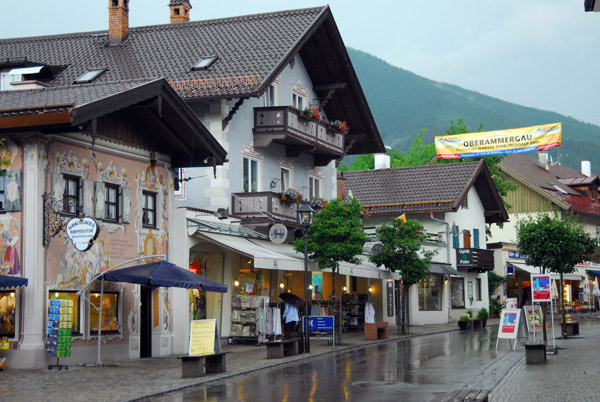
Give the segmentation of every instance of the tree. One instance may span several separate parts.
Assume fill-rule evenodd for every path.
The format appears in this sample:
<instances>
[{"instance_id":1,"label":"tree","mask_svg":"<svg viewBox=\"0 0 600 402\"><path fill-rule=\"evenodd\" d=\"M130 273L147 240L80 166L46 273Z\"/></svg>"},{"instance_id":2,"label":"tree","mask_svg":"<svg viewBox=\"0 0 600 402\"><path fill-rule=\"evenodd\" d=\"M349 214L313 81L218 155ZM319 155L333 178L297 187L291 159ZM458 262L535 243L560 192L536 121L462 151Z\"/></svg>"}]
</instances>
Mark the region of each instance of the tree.
<instances>
[{"instance_id":1,"label":"tree","mask_svg":"<svg viewBox=\"0 0 600 402\"><path fill-rule=\"evenodd\" d=\"M492 295L496 289L497 288L507 282L507 278L503 276L499 275L492 271L488 271L488 289L490 298L490 300Z\"/></svg>"},{"instance_id":2,"label":"tree","mask_svg":"<svg viewBox=\"0 0 600 402\"><path fill-rule=\"evenodd\" d=\"M307 249L309 258L318 263L319 269L331 269L333 274L332 287L332 294L335 298L336 275L339 271L339 263L343 261L355 264L361 263L357 256L362 253L367 238L362 229L362 218L366 213L356 198L350 197L345 202L340 198L329 201L321 211L315 214L313 222L308 231ZM304 254L304 238L297 238L294 244L294 249Z\"/></svg>"},{"instance_id":3,"label":"tree","mask_svg":"<svg viewBox=\"0 0 600 402\"><path fill-rule=\"evenodd\" d=\"M399 271L402 277L403 289L403 302L404 314L402 314L402 323L403 333L408 334L409 323L406 318L409 310L408 301L408 292L411 286L416 284L426 276L431 259L438 251L421 249L422 242L426 239L426 235L421 232L423 228L419 220L409 219L404 222L399 218L395 218L393 226L383 225L377 229L376 234L383 247L379 252L369 256L369 260L379 267L384 265L387 270L394 272Z\"/></svg>"},{"instance_id":4,"label":"tree","mask_svg":"<svg viewBox=\"0 0 600 402\"><path fill-rule=\"evenodd\" d=\"M563 296L563 275L574 272L575 265L586 260L588 256L592 254L598 244L597 240L591 235L585 232L582 225L571 215L567 215L564 220L544 214L540 214L518 223L518 248L521 253L527 255L526 264L541 267L544 274L548 271L560 275L560 303L562 311L562 318L563 328L566 321ZM544 339L546 339L545 324L544 326ZM545 310L543 316L545 320Z\"/></svg>"}]
</instances>

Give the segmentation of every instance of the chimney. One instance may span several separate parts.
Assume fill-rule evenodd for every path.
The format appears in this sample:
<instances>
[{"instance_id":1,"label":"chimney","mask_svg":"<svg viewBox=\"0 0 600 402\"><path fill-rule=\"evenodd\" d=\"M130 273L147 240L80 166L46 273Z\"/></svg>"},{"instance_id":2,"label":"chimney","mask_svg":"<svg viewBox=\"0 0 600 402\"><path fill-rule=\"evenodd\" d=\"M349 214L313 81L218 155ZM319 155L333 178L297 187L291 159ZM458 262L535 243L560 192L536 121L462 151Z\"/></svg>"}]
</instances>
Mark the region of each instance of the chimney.
<instances>
[{"instance_id":1,"label":"chimney","mask_svg":"<svg viewBox=\"0 0 600 402\"><path fill-rule=\"evenodd\" d=\"M588 160L583 160L585 161L581 161L581 171L585 176L590 177L591 175L591 162Z\"/></svg>"},{"instance_id":2,"label":"chimney","mask_svg":"<svg viewBox=\"0 0 600 402\"><path fill-rule=\"evenodd\" d=\"M391 166L391 147L387 146L385 146L386 152L381 154L375 154L374 157L374 168L377 169L383 169L390 168Z\"/></svg>"},{"instance_id":3,"label":"chimney","mask_svg":"<svg viewBox=\"0 0 600 402\"><path fill-rule=\"evenodd\" d=\"M549 171L549 162L548 153L546 152L539 152L538 155L538 163L540 167L547 171Z\"/></svg>"},{"instance_id":4,"label":"chimney","mask_svg":"<svg viewBox=\"0 0 600 402\"><path fill-rule=\"evenodd\" d=\"M169 4L170 10L170 23L177 23L188 22L190 19L189 15L189 11L192 7L189 0L171 0Z\"/></svg>"},{"instance_id":5,"label":"chimney","mask_svg":"<svg viewBox=\"0 0 600 402\"><path fill-rule=\"evenodd\" d=\"M128 5L129 0L109 0L109 46L115 46L121 44L127 37L129 32L128 15L129 10Z\"/></svg>"}]
</instances>

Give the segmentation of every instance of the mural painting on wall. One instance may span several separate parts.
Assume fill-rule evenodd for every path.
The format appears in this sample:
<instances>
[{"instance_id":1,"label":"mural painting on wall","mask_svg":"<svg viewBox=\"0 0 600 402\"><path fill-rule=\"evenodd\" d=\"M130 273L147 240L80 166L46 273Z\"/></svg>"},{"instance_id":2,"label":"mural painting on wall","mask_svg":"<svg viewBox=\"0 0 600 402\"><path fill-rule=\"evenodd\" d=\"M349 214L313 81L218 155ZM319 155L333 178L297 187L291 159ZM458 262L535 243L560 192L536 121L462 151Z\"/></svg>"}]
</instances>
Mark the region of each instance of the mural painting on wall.
<instances>
[{"instance_id":1,"label":"mural painting on wall","mask_svg":"<svg viewBox=\"0 0 600 402\"><path fill-rule=\"evenodd\" d=\"M6 218L0 219L0 274L5 275L17 275L21 273L21 267L19 254L17 245L19 240L20 226L18 221L9 216Z\"/></svg>"}]
</instances>

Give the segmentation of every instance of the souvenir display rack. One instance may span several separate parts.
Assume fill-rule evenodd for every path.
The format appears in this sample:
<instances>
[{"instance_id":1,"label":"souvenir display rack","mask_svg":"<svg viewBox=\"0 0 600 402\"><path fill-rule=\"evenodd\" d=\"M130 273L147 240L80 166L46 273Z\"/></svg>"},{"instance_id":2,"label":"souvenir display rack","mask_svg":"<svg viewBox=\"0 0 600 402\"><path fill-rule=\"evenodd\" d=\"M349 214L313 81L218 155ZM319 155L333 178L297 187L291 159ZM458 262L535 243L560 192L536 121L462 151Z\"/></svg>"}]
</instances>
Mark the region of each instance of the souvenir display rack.
<instances>
[{"instance_id":1,"label":"souvenir display rack","mask_svg":"<svg viewBox=\"0 0 600 402\"><path fill-rule=\"evenodd\" d=\"M51 299L49 302L48 312L47 341L47 352L48 356L56 357L56 364L52 364L48 365L48 371L55 367L60 370L64 368L68 370L68 365L59 364L60 357L71 357L72 330L73 324L73 300Z\"/></svg>"},{"instance_id":2,"label":"souvenir display rack","mask_svg":"<svg viewBox=\"0 0 600 402\"><path fill-rule=\"evenodd\" d=\"M237 295L232 298L231 304L232 308L231 319L231 330L230 334L232 339L237 340L257 341L258 337L256 329L256 310L261 304L263 300L261 296Z\"/></svg>"}]
</instances>

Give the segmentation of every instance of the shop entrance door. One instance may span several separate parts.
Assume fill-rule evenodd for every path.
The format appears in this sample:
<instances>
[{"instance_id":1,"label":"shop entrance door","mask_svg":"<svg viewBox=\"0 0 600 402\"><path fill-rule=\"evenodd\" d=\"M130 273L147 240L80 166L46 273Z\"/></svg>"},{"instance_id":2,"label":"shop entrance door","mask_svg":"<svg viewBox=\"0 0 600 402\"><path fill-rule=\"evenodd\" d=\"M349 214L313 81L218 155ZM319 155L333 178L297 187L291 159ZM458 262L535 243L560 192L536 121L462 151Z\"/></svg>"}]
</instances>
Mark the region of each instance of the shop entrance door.
<instances>
[{"instance_id":1,"label":"shop entrance door","mask_svg":"<svg viewBox=\"0 0 600 402\"><path fill-rule=\"evenodd\" d=\"M152 342L151 344L152 336L152 292L153 288L148 286L142 286L141 289L140 323L140 358L152 357Z\"/></svg>"}]
</instances>

